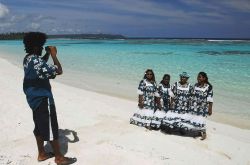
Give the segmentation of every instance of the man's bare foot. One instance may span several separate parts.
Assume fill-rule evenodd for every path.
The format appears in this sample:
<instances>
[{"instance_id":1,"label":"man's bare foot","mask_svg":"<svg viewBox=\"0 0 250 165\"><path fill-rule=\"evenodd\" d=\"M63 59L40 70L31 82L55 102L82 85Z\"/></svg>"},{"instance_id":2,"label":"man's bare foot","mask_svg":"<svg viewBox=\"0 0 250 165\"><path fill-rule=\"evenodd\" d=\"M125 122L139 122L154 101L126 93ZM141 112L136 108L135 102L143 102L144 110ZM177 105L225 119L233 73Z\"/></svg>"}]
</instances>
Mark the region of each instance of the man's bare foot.
<instances>
[{"instance_id":1,"label":"man's bare foot","mask_svg":"<svg viewBox=\"0 0 250 165\"><path fill-rule=\"evenodd\" d=\"M58 165L67 165L75 163L77 160L76 158L64 157L63 156L55 158L55 163Z\"/></svg>"},{"instance_id":2,"label":"man's bare foot","mask_svg":"<svg viewBox=\"0 0 250 165\"><path fill-rule=\"evenodd\" d=\"M43 152L45 153L41 153L39 154L37 159L39 160L37 161L44 161L50 158L54 157L54 153L50 152L49 153Z\"/></svg>"}]
</instances>

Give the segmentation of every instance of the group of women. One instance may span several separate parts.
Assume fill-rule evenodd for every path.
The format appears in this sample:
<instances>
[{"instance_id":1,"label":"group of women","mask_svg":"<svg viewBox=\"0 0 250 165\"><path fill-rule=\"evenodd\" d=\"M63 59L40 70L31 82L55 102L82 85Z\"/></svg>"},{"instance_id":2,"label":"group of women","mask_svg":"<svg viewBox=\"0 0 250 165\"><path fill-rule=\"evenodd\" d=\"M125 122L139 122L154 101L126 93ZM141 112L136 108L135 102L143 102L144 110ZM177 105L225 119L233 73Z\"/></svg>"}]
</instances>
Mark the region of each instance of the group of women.
<instances>
[{"instance_id":1,"label":"group of women","mask_svg":"<svg viewBox=\"0 0 250 165\"><path fill-rule=\"evenodd\" d=\"M187 72L180 73L180 79L177 83L176 81L171 87L170 82L170 74L165 74L162 80L158 86L156 83L155 78L153 70L149 69L145 73L143 80L141 80L137 91L138 95L138 108L130 120L130 123L136 125L145 127L149 129L160 129L166 133L170 133L177 130L182 134L189 133L189 132L194 133L200 135L203 141L206 137L206 117L212 114L213 94L212 85L209 83L207 75L205 72L199 72L197 78L197 82L193 86L188 82L189 76Z\"/></svg>"}]
</instances>

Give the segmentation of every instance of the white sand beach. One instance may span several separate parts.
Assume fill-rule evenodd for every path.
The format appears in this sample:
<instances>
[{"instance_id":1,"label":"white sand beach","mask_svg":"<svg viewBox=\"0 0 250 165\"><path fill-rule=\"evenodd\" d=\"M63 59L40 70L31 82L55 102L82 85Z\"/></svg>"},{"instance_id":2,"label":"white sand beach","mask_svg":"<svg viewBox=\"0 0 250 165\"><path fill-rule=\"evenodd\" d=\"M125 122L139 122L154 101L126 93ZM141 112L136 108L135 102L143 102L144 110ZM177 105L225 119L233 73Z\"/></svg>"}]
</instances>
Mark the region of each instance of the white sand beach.
<instances>
[{"instance_id":1,"label":"white sand beach","mask_svg":"<svg viewBox=\"0 0 250 165\"><path fill-rule=\"evenodd\" d=\"M137 102L109 96L84 90L58 83L52 80L51 83L57 109L58 119L60 130L60 140L62 147L62 152L69 156L77 158L76 165L128 165L126 164L135 165L141 164L148 165L184 164L201 165L250 165L250 130L235 127L219 123L208 121L207 126L207 132L208 136L206 140L202 141L198 138L186 137L164 134L159 131L149 131L144 128L135 126L129 124L129 120L137 106ZM35 139L33 135L33 126L32 113L26 101L22 88L23 70L15 66L4 59L0 59L0 85L1 89L0 96L0 110L1 114L0 123L0 165L4 164L17 165L33 165L38 164L42 165L55 164L53 158L47 160L43 162L37 162L37 151ZM72 131L76 132L74 137Z\"/></svg>"}]
</instances>

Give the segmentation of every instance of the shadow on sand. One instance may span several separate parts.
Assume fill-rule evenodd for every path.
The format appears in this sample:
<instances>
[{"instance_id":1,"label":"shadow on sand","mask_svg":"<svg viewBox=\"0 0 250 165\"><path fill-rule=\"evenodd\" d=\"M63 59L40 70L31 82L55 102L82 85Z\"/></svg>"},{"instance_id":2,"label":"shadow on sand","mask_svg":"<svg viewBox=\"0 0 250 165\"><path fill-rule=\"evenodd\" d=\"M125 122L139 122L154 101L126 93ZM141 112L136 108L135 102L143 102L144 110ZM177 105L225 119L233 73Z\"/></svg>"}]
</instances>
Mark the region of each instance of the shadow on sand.
<instances>
[{"instance_id":1,"label":"shadow on sand","mask_svg":"<svg viewBox=\"0 0 250 165\"><path fill-rule=\"evenodd\" d=\"M77 132L73 131L74 130L64 129L59 129L59 141L61 153L64 155L68 152L68 143L74 143L79 141L79 137L77 136ZM45 146L45 150L48 151L53 151L51 146L50 143L47 143Z\"/></svg>"},{"instance_id":2,"label":"shadow on sand","mask_svg":"<svg viewBox=\"0 0 250 165\"><path fill-rule=\"evenodd\" d=\"M158 129L152 129L155 131L159 131L164 134L171 135L186 137L188 137L197 138L201 136L200 131L189 131L185 129L177 128L172 129L167 127L162 127Z\"/></svg>"}]
</instances>

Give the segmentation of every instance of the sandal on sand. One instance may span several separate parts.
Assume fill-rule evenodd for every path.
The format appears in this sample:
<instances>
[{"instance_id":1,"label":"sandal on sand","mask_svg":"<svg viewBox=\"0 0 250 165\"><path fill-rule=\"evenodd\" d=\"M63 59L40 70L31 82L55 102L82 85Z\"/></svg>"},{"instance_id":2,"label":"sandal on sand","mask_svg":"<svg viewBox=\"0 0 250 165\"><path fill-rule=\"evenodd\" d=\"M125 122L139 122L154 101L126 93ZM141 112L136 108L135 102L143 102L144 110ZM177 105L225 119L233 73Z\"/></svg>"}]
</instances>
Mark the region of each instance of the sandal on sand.
<instances>
[{"instance_id":1,"label":"sandal on sand","mask_svg":"<svg viewBox=\"0 0 250 165\"><path fill-rule=\"evenodd\" d=\"M75 158L65 157L65 160L61 162L54 162L58 165L69 165L74 163L78 160Z\"/></svg>"},{"instance_id":2,"label":"sandal on sand","mask_svg":"<svg viewBox=\"0 0 250 165\"><path fill-rule=\"evenodd\" d=\"M49 152L45 154L48 156L43 159L39 160L37 161L40 162L41 162L51 158L55 156L56 155L52 152Z\"/></svg>"},{"instance_id":3,"label":"sandal on sand","mask_svg":"<svg viewBox=\"0 0 250 165\"><path fill-rule=\"evenodd\" d=\"M201 132L201 136L200 140L205 140L207 136L206 137L206 132Z\"/></svg>"}]
</instances>

